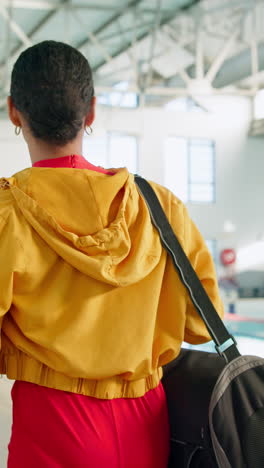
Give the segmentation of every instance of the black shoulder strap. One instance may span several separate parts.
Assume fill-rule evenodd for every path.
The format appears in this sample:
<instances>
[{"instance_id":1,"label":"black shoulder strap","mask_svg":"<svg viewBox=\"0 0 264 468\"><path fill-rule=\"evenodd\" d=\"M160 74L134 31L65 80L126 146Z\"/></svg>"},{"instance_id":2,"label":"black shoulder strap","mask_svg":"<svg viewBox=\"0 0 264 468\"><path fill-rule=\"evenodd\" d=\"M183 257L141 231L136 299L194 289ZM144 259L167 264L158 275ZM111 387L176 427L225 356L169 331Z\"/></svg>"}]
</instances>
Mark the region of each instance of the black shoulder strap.
<instances>
[{"instance_id":1,"label":"black shoulder strap","mask_svg":"<svg viewBox=\"0 0 264 468\"><path fill-rule=\"evenodd\" d=\"M186 287L189 293L191 299L198 313L204 322L212 339L214 340L217 352L226 359L227 363L240 356L234 337L229 333L214 307L191 264L190 263L169 222L154 191L148 182L136 174L135 181L139 189L147 204L153 223L159 232L162 244L170 255L183 283Z\"/></svg>"}]
</instances>

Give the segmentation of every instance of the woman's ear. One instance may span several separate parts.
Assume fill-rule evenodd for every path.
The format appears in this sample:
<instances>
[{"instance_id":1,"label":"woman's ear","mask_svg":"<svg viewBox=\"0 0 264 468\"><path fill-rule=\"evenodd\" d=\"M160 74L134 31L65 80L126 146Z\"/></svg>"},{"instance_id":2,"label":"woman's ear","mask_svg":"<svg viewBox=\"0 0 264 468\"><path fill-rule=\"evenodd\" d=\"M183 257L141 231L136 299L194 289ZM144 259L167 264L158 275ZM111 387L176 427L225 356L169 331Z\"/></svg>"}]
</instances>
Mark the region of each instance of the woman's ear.
<instances>
[{"instance_id":1,"label":"woman's ear","mask_svg":"<svg viewBox=\"0 0 264 468\"><path fill-rule=\"evenodd\" d=\"M22 125L21 119L20 118L19 113L15 107L12 100L11 96L8 96L7 99L7 105L9 117L12 123L16 126L21 127Z\"/></svg>"},{"instance_id":2,"label":"woman's ear","mask_svg":"<svg viewBox=\"0 0 264 468\"><path fill-rule=\"evenodd\" d=\"M90 107L89 111L85 119L85 123L84 121L85 126L91 126L95 118L95 112L96 98L94 95L91 100Z\"/></svg>"}]
</instances>

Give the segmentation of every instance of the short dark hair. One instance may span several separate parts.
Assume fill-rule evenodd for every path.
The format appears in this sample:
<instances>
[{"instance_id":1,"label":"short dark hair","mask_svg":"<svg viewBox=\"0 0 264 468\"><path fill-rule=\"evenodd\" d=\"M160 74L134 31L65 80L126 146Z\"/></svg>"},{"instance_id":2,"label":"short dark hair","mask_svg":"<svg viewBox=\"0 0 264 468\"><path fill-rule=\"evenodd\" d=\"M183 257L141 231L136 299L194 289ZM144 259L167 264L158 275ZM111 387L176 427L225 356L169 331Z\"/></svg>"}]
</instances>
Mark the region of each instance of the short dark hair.
<instances>
[{"instance_id":1,"label":"short dark hair","mask_svg":"<svg viewBox=\"0 0 264 468\"><path fill-rule=\"evenodd\" d=\"M74 139L82 126L83 119L89 110L94 91L93 81L91 68L86 58L76 49L64 43L53 41L44 41L25 50L18 58L13 68L11 79L11 97L15 107L22 113L28 123L33 135L38 138L61 147Z\"/></svg>"}]
</instances>

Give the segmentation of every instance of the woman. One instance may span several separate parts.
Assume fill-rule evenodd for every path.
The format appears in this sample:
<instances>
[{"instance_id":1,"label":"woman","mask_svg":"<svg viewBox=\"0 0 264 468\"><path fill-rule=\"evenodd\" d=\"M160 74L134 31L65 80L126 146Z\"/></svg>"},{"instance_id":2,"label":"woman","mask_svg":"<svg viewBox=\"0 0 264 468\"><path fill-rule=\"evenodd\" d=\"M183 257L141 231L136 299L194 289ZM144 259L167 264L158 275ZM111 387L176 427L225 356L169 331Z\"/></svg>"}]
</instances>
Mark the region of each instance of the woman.
<instances>
[{"instance_id":1,"label":"woman","mask_svg":"<svg viewBox=\"0 0 264 468\"><path fill-rule=\"evenodd\" d=\"M106 170L91 165L82 157L82 140L84 131L94 120L95 99L91 71L87 60L74 48L60 42L46 41L29 48L21 54L14 66L11 83L11 95L8 99L9 116L18 134L21 129L29 149L32 166L7 179L0 179L0 286L0 317L1 335L0 372L17 381L12 388L13 422L8 461L8 468L76 468L80 467L163 468L167 466L169 451L169 431L166 401L161 381L163 366L178 355L183 339L194 344L210 340L206 329L194 310L169 258L161 246L158 234L152 225L146 204L138 192L133 177L125 168ZM152 183L175 231L220 315L222 311L212 259L199 232L189 217L185 206L170 192L160 185Z\"/></svg>"}]
</instances>

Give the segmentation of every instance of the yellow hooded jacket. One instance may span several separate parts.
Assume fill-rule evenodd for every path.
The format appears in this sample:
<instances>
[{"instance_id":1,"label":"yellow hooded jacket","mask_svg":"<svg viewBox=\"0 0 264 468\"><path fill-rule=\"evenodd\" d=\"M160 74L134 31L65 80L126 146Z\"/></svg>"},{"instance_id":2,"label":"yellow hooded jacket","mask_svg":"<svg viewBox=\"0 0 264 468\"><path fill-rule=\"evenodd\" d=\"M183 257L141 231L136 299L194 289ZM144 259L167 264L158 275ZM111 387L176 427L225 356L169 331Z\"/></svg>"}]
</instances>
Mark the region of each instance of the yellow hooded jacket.
<instances>
[{"instance_id":1,"label":"yellow hooded jacket","mask_svg":"<svg viewBox=\"0 0 264 468\"><path fill-rule=\"evenodd\" d=\"M157 386L162 376L162 366L177 357L183 340L196 344L210 340L205 327L194 308L166 252L162 249L158 233L152 224L147 207L134 182L134 176L125 169L115 169L115 174L111 176L85 169L32 167L24 170L7 179L0 179L0 325L1 332L0 353L0 372L12 379L22 380L53 388L101 398L139 397ZM169 191L160 185L151 183L187 255L220 315L224 313L219 295L213 262L202 237L188 215L186 207Z\"/></svg>"}]
</instances>

